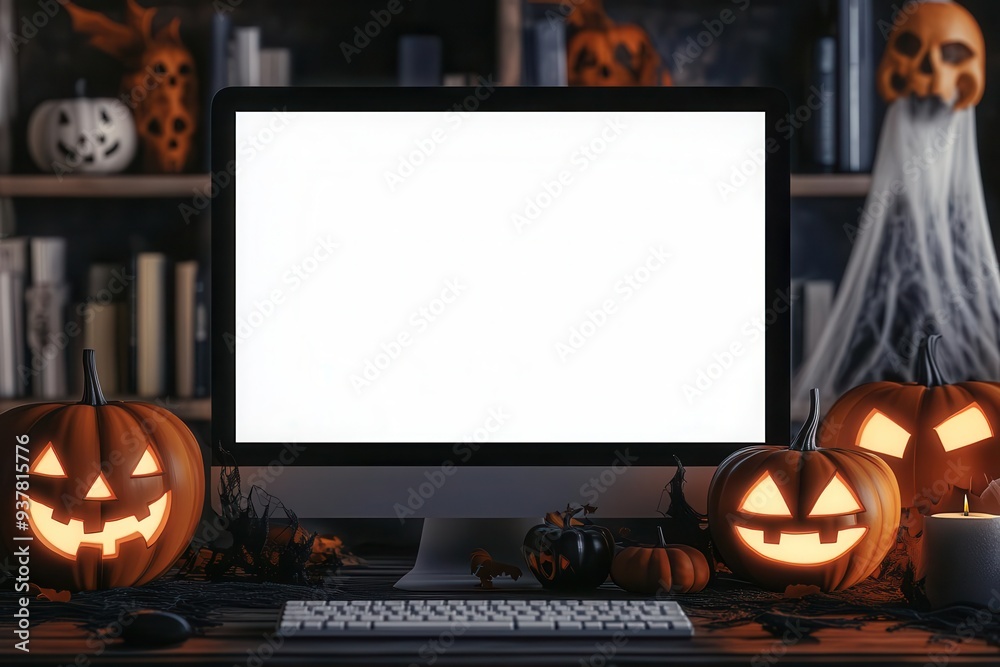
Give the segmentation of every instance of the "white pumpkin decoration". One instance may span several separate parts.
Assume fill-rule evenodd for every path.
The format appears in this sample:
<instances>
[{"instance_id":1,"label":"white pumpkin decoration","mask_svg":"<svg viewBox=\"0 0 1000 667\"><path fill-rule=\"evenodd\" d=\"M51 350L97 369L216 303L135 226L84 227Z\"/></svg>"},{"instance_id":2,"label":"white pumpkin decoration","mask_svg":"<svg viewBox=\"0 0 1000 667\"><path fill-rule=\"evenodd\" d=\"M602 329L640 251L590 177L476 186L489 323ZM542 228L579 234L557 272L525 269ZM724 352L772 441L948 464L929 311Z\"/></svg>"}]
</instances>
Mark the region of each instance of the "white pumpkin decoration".
<instances>
[{"instance_id":1,"label":"white pumpkin decoration","mask_svg":"<svg viewBox=\"0 0 1000 667\"><path fill-rule=\"evenodd\" d=\"M43 103L33 112L28 124L28 149L38 169L59 175L109 173L121 172L134 160L138 145L136 129L131 111L119 100L111 98L91 98L79 97L74 99L51 100Z\"/></svg>"}]
</instances>

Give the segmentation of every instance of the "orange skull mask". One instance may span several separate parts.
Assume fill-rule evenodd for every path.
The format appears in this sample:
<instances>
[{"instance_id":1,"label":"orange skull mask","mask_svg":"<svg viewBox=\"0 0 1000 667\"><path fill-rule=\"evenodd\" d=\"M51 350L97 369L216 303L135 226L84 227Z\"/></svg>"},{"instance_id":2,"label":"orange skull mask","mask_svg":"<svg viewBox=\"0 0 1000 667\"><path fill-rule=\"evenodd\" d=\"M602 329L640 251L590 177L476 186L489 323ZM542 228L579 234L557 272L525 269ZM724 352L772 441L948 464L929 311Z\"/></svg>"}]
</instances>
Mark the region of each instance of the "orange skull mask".
<instances>
[{"instance_id":1,"label":"orange skull mask","mask_svg":"<svg viewBox=\"0 0 1000 667\"><path fill-rule=\"evenodd\" d=\"M979 25L969 11L957 3L932 1L915 4L911 14L899 23L890 37L877 77L879 93L889 102L908 96L928 97L934 96L958 110L976 106L983 96L985 81L985 41Z\"/></svg>"}]
</instances>

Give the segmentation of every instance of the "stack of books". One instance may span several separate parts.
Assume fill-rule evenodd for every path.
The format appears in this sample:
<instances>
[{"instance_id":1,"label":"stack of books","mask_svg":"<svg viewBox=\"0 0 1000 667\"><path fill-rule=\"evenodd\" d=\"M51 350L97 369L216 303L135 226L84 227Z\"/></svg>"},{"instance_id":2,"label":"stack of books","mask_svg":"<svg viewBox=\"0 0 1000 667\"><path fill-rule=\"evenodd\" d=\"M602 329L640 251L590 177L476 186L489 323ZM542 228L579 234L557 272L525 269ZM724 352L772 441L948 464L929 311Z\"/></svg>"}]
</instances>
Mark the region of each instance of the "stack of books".
<instances>
[{"instance_id":1,"label":"stack of books","mask_svg":"<svg viewBox=\"0 0 1000 667\"><path fill-rule=\"evenodd\" d=\"M91 264L83 294L74 294L66 279L66 240L58 237L0 238L0 398L68 399L79 391L82 381L77 361L83 348L94 349L103 389L109 397L122 396L195 398L209 394L209 319L205 272L196 260L171 262L164 253L142 252L125 262Z\"/></svg>"}]
</instances>

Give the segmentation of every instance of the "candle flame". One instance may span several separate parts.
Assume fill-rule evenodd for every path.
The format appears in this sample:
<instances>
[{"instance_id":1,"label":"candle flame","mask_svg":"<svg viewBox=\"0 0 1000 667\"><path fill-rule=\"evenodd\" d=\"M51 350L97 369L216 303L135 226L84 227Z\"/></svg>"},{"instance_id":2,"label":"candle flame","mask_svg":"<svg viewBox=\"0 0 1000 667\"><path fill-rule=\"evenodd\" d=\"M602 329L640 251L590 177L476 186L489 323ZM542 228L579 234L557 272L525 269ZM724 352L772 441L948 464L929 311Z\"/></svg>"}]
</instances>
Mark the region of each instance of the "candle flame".
<instances>
[{"instance_id":1,"label":"candle flame","mask_svg":"<svg viewBox=\"0 0 1000 667\"><path fill-rule=\"evenodd\" d=\"M968 496L966 492L964 499L964 515L967 516L969 515L969 509Z\"/></svg>"}]
</instances>

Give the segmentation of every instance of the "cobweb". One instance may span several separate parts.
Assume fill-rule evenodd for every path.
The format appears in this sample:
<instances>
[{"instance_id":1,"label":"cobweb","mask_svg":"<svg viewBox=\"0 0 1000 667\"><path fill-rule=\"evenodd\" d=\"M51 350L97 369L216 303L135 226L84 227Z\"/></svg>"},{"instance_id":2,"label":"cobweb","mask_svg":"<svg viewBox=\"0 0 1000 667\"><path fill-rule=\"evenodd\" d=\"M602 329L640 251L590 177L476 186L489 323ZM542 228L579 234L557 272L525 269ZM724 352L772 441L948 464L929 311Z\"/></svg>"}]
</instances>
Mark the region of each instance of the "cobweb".
<instances>
[{"instance_id":1,"label":"cobweb","mask_svg":"<svg viewBox=\"0 0 1000 667\"><path fill-rule=\"evenodd\" d=\"M912 98L895 101L887 111L873 174L872 188L857 224L844 227L855 246L820 342L793 380L793 417L802 418L808 410L808 389L819 387L823 406L829 406L847 390L861 383L883 380L912 382L917 345L930 333L943 334L940 367L950 382L968 379L1000 380L1000 277L985 204L978 155L974 108L955 112L937 100Z\"/></svg>"}]
</instances>

